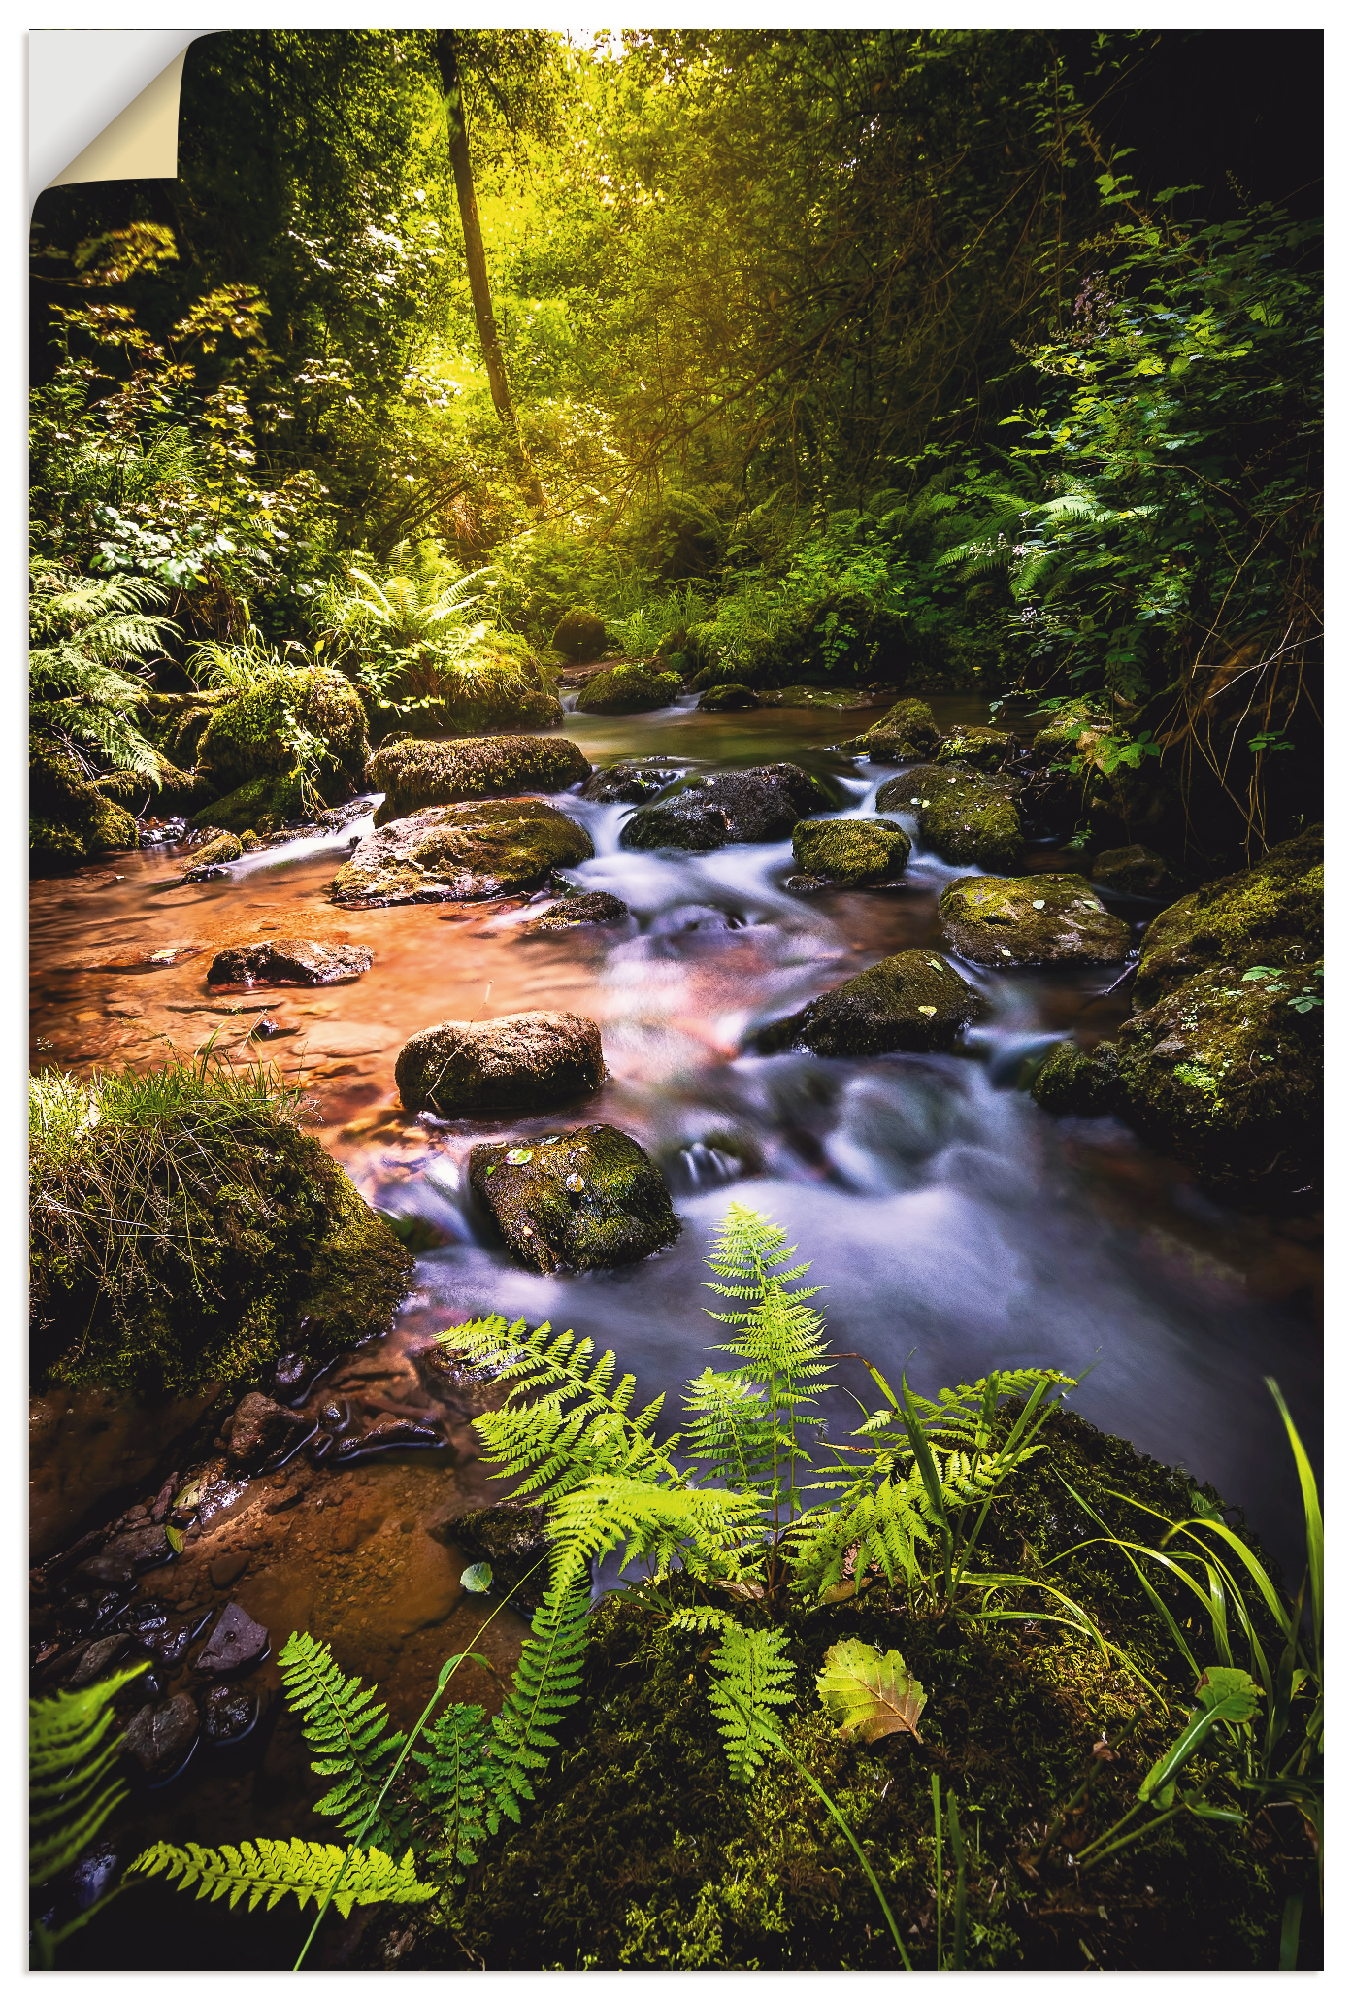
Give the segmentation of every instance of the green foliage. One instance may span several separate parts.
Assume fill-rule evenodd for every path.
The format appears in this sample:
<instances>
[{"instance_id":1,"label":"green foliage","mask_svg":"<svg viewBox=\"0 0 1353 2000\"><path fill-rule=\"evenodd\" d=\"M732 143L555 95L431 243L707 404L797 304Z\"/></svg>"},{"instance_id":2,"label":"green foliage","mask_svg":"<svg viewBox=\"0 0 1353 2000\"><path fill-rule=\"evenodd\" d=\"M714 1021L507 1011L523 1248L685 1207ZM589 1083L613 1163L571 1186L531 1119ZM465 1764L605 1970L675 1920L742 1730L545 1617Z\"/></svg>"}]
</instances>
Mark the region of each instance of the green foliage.
<instances>
[{"instance_id":1,"label":"green foliage","mask_svg":"<svg viewBox=\"0 0 1353 2000\"><path fill-rule=\"evenodd\" d=\"M438 1716L427 1731L424 1743L411 1753L424 1772L414 1785L419 1803L431 1819L436 1850L447 1855L456 1872L474 1864L489 1832L490 1803L488 1787L491 1737L484 1709L474 1704L454 1703Z\"/></svg>"},{"instance_id":2,"label":"green foliage","mask_svg":"<svg viewBox=\"0 0 1353 2000\"><path fill-rule=\"evenodd\" d=\"M747 1628L729 1621L711 1661L710 1705L723 1740L731 1775L736 1782L747 1784L761 1765L781 1747L775 1723L775 1711L793 1702L793 1663L783 1657L788 1636L770 1628Z\"/></svg>"},{"instance_id":3,"label":"green foliage","mask_svg":"<svg viewBox=\"0 0 1353 2000\"><path fill-rule=\"evenodd\" d=\"M28 1732L29 1888L42 1889L79 1860L127 1795L116 1769L121 1740L112 1704L119 1691L145 1671L145 1661L86 1687L30 1700ZM34 1923L34 1953L40 1966L50 1970L58 1947L88 1921L100 1905L92 1904L64 1924Z\"/></svg>"},{"instance_id":4,"label":"green foliage","mask_svg":"<svg viewBox=\"0 0 1353 2000\"><path fill-rule=\"evenodd\" d=\"M168 602L167 593L154 583L136 579L81 577L51 562L37 562L32 575L30 603L30 726L36 737L57 742L77 757L89 773L127 772L158 788L166 765L134 718L145 689L145 662L167 643L171 623L151 613Z\"/></svg>"},{"instance_id":5,"label":"green foliage","mask_svg":"<svg viewBox=\"0 0 1353 2000\"><path fill-rule=\"evenodd\" d=\"M491 1748L485 1768L488 1799L486 1818L490 1831L496 1830L500 1815L519 1821L521 1803L534 1797L533 1775L544 1769L557 1743L557 1727L562 1717L578 1698L590 1600L589 1585L571 1579L552 1584L532 1621L532 1636L524 1645L504 1705L491 1724Z\"/></svg>"},{"instance_id":6,"label":"green foliage","mask_svg":"<svg viewBox=\"0 0 1353 2000\"><path fill-rule=\"evenodd\" d=\"M394 1850L409 1840L409 1820L397 1802L380 1803L392 1767L404 1746L404 1734L390 1731L388 1711L376 1691L339 1671L327 1645L306 1634L292 1634L279 1655L284 1693L310 1749L314 1774L339 1780L315 1805L314 1811L337 1820L349 1840L374 1835L381 1846Z\"/></svg>"},{"instance_id":7,"label":"green foliage","mask_svg":"<svg viewBox=\"0 0 1353 2000\"><path fill-rule=\"evenodd\" d=\"M437 1893L434 1885L417 1880L413 1850L398 1863L377 1847L364 1850L293 1839L259 1838L208 1850L191 1841L185 1848L161 1842L143 1851L130 1866L128 1874L149 1878L162 1876L176 1888L196 1890L197 1899L213 1902L226 1898L232 1910L242 1902L250 1913L261 1905L269 1911L287 1896L294 1895L299 1906L330 1900L344 1918L356 1907L383 1903L412 1904L426 1902Z\"/></svg>"},{"instance_id":8,"label":"green foliage","mask_svg":"<svg viewBox=\"0 0 1353 2000\"><path fill-rule=\"evenodd\" d=\"M299 1129L306 1109L300 1092L260 1065L232 1067L206 1048L194 1058L167 1062L143 1072L103 1072L85 1081L58 1071L40 1072L30 1083L32 1342L38 1378L193 1393L207 1382L248 1380L282 1349L302 1312L310 1315L310 1337L338 1350L385 1324L406 1287L410 1257L313 1137Z\"/></svg>"}]
</instances>

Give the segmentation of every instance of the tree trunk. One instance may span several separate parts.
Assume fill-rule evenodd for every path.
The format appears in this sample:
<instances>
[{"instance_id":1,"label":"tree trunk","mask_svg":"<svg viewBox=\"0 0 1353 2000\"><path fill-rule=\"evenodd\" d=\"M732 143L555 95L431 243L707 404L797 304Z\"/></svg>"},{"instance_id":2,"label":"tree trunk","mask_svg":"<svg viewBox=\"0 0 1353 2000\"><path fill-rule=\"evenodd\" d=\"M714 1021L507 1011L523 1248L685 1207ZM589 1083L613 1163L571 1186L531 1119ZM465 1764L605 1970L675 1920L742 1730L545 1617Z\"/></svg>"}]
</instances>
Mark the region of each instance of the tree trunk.
<instances>
[{"instance_id":1,"label":"tree trunk","mask_svg":"<svg viewBox=\"0 0 1353 2000\"><path fill-rule=\"evenodd\" d=\"M469 149L466 113L453 31L441 30L436 34L436 52L446 100L449 153L464 236L468 274L479 340L494 406L507 432L527 499L534 508L543 511L546 501L541 484L520 434L497 331L486 265Z\"/></svg>"}]
</instances>

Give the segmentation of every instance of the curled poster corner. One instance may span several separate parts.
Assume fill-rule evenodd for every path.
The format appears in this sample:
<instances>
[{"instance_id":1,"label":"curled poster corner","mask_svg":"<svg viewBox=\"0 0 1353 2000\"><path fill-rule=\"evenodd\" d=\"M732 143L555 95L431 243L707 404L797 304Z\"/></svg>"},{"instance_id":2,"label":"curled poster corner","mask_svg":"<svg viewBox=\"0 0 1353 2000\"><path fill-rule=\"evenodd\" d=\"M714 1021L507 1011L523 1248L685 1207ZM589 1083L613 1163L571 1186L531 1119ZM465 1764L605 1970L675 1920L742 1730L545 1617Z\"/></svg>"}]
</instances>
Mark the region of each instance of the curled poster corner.
<instances>
[{"instance_id":1,"label":"curled poster corner","mask_svg":"<svg viewBox=\"0 0 1353 2000\"><path fill-rule=\"evenodd\" d=\"M44 187L118 179L171 178L177 177L179 101L183 62L188 45L206 30L34 30L29 37L30 149L30 197L35 200Z\"/></svg>"}]
</instances>

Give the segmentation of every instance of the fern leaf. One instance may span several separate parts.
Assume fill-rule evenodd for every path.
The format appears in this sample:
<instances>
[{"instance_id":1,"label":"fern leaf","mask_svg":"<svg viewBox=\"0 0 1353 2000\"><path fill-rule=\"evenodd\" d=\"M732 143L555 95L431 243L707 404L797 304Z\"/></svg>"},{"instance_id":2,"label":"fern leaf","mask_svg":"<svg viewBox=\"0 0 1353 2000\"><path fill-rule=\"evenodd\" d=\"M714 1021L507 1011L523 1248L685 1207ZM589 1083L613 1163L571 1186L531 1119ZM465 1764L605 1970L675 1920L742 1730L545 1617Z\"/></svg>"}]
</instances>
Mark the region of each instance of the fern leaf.
<instances>
[{"instance_id":1,"label":"fern leaf","mask_svg":"<svg viewBox=\"0 0 1353 2000\"><path fill-rule=\"evenodd\" d=\"M486 1774L488 1801L485 1817L490 1832L495 1832L502 1816L520 1821L519 1801L534 1798L532 1774L544 1768L556 1744L555 1729L565 1713L580 1697L582 1656L587 1643L590 1593L585 1583L572 1581L551 1586L532 1622L532 1637L524 1645L504 1706L492 1722L490 1752Z\"/></svg>"},{"instance_id":2,"label":"fern leaf","mask_svg":"<svg viewBox=\"0 0 1353 2000\"><path fill-rule=\"evenodd\" d=\"M374 1835L378 1844L390 1850L407 1844L411 1834L406 1813L388 1795L377 1812L377 1802L405 1739L401 1732L390 1732L388 1711L376 1691L339 1671L327 1645L306 1634L292 1634L279 1656L284 1693L311 1750L311 1766L316 1775L339 1780L315 1805L315 1812L336 1819L350 1840Z\"/></svg>"},{"instance_id":3,"label":"fern leaf","mask_svg":"<svg viewBox=\"0 0 1353 2000\"><path fill-rule=\"evenodd\" d=\"M621 1476L603 1475L564 1495L549 1512L548 1531L552 1547L552 1574L557 1583L568 1581L616 1550L621 1550L621 1568L637 1558L654 1558L656 1576L666 1576L677 1563L692 1576L708 1581L743 1575L748 1554L761 1540L761 1507L755 1494L684 1485L656 1486Z\"/></svg>"},{"instance_id":4,"label":"fern leaf","mask_svg":"<svg viewBox=\"0 0 1353 2000\"><path fill-rule=\"evenodd\" d=\"M730 1621L711 1662L714 1676L709 1695L711 1708L724 1742L731 1775L736 1782L748 1783L758 1768L780 1748L774 1710L793 1701L793 1663L783 1658L788 1635L777 1630L744 1628Z\"/></svg>"},{"instance_id":5,"label":"fern leaf","mask_svg":"<svg viewBox=\"0 0 1353 2000\"><path fill-rule=\"evenodd\" d=\"M436 1818L448 1854L460 1870L476 1863L479 1847L486 1835L487 1792L490 1779L490 1735L485 1712L481 1706L457 1703L442 1713L428 1732L425 1745L411 1753L425 1773L415 1786L420 1801Z\"/></svg>"},{"instance_id":6,"label":"fern leaf","mask_svg":"<svg viewBox=\"0 0 1353 2000\"><path fill-rule=\"evenodd\" d=\"M44 1884L76 1862L126 1795L126 1787L113 1775L121 1739L111 1704L120 1689L143 1673L150 1662L142 1662L89 1686L31 1700L29 1707L30 1883Z\"/></svg>"},{"instance_id":7,"label":"fern leaf","mask_svg":"<svg viewBox=\"0 0 1353 2000\"><path fill-rule=\"evenodd\" d=\"M663 1629L701 1634L724 1629L735 1623L728 1612L718 1607L708 1606L682 1607L672 1614Z\"/></svg>"},{"instance_id":8,"label":"fern leaf","mask_svg":"<svg viewBox=\"0 0 1353 2000\"><path fill-rule=\"evenodd\" d=\"M181 1848L162 1842L143 1851L130 1865L129 1874L150 1877L164 1876L175 1888L196 1890L197 1899L215 1902L226 1897L232 1910L245 1898L247 1910L272 1909L285 1897L293 1894L302 1908L312 1900L318 1905L327 1897L345 1918L355 1905L425 1902L437 1893L434 1885L417 1880L412 1848L398 1864L380 1848L346 1848L294 1838L288 1841L261 1837L209 1850L191 1842Z\"/></svg>"}]
</instances>

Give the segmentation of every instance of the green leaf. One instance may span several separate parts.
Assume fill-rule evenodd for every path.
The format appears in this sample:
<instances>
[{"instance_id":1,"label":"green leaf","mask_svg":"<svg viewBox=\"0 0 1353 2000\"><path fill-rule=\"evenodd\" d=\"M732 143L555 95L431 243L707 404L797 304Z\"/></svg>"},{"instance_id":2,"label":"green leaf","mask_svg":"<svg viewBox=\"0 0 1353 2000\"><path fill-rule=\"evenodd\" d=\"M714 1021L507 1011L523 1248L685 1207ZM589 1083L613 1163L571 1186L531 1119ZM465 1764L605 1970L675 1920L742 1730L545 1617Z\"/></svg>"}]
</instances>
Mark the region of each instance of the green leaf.
<instances>
[{"instance_id":1,"label":"green leaf","mask_svg":"<svg viewBox=\"0 0 1353 2000\"><path fill-rule=\"evenodd\" d=\"M461 1573L460 1582L465 1591L482 1595L490 1590L493 1580L493 1572L490 1564L480 1561L470 1565Z\"/></svg>"},{"instance_id":2,"label":"green leaf","mask_svg":"<svg viewBox=\"0 0 1353 2000\"><path fill-rule=\"evenodd\" d=\"M917 1724L928 1698L920 1683L908 1672L900 1652L892 1650L884 1654L860 1638L849 1638L830 1647L816 1682L819 1697L838 1728L838 1733L848 1741L871 1743L905 1730L919 1741Z\"/></svg>"},{"instance_id":3,"label":"green leaf","mask_svg":"<svg viewBox=\"0 0 1353 2000\"><path fill-rule=\"evenodd\" d=\"M530 1162L534 1156L534 1149L527 1147L516 1147L509 1150L505 1156L505 1163L511 1165L522 1165Z\"/></svg>"},{"instance_id":4,"label":"green leaf","mask_svg":"<svg viewBox=\"0 0 1353 2000\"><path fill-rule=\"evenodd\" d=\"M166 1524L164 1530L165 1535L171 1549L176 1553L181 1553L184 1546L184 1534L182 1530L172 1524Z\"/></svg>"}]
</instances>

